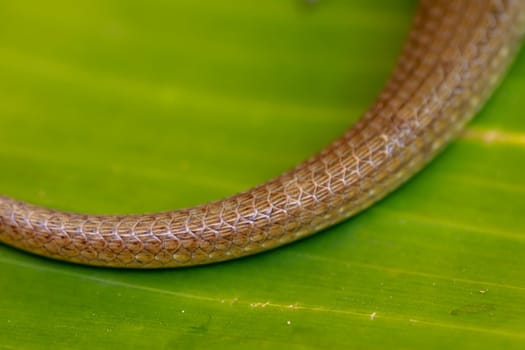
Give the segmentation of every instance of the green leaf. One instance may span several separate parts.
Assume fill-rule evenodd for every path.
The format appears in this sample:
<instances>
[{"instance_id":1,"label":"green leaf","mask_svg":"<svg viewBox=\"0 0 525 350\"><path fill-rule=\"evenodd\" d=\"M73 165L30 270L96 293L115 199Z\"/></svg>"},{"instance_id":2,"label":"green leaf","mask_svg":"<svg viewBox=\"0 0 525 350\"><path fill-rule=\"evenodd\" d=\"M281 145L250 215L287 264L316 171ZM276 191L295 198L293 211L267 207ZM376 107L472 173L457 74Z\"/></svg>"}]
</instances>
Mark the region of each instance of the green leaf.
<instances>
[{"instance_id":1,"label":"green leaf","mask_svg":"<svg viewBox=\"0 0 525 350\"><path fill-rule=\"evenodd\" d=\"M355 121L371 102L390 73L409 26L416 1L275 0L259 1L164 1L98 0L79 2L0 1L0 193L54 208L95 213L150 212L188 206L230 195L277 175L323 147ZM525 345L525 180L523 176L525 153L525 125L523 95L525 91L525 55L521 56L496 95L460 138L411 182L366 212L316 236L274 251L236 261L197 268L156 271L126 271L78 266L37 257L0 245L0 349L129 348L143 349L220 348L459 348L522 349Z\"/></svg>"}]
</instances>

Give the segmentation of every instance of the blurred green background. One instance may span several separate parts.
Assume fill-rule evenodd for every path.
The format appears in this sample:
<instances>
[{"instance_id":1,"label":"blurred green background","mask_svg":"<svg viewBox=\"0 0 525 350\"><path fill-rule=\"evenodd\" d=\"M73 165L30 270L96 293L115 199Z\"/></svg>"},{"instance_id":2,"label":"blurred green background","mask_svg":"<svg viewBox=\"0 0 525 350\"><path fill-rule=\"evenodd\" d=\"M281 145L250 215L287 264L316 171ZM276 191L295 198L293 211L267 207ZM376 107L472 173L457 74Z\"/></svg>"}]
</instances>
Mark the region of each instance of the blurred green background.
<instances>
[{"instance_id":1,"label":"blurred green background","mask_svg":"<svg viewBox=\"0 0 525 350\"><path fill-rule=\"evenodd\" d=\"M0 193L54 208L95 213L129 213L165 210L192 205L233 194L276 175L314 153L350 126L374 99L391 70L406 34L416 4L415 0L382 0L360 1L326 0L309 3L291 0L243 1L149 1L98 0L82 1L0 1ZM76 266L32 256L0 245L0 349L47 348L51 349L116 347L141 349L198 348L378 348L525 348L525 181L524 177L525 141L525 55L521 55L503 86L458 141L411 182L368 211L321 234L277 250L241 260L205 267L158 271L124 271Z\"/></svg>"}]
</instances>

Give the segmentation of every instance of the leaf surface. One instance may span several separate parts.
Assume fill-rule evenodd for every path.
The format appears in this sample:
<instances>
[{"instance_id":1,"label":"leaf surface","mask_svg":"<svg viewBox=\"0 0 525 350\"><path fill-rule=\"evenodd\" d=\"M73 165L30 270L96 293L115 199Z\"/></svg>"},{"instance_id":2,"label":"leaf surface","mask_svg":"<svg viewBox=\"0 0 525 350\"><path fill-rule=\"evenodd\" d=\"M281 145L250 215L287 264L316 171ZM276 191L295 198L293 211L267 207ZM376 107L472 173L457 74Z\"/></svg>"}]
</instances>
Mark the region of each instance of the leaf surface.
<instances>
[{"instance_id":1,"label":"leaf surface","mask_svg":"<svg viewBox=\"0 0 525 350\"><path fill-rule=\"evenodd\" d=\"M132 213L158 211L194 205L239 192L281 173L323 147L353 123L372 102L392 68L406 34L416 3L411 0L295 2L291 0L243 1L151 1L97 0L80 2L0 1L0 193L53 208L94 213ZM263 254L231 262L196 268L156 271L127 271L86 267L51 261L0 245L0 349L127 348L311 348L493 348L519 349L525 347L525 180L523 176L525 153L525 126L523 94L525 90L525 55L521 55L499 90L462 136L413 180L366 212L309 239Z\"/></svg>"}]
</instances>

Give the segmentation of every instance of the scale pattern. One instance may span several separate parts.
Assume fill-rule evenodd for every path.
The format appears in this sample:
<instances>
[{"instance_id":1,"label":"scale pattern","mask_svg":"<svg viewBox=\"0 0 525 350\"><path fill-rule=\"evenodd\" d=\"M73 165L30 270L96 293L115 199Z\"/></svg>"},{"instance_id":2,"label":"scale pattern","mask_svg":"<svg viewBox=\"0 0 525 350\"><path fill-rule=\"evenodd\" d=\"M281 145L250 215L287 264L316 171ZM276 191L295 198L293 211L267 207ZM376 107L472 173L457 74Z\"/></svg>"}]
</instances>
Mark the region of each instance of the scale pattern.
<instances>
[{"instance_id":1,"label":"scale pattern","mask_svg":"<svg viewBox=\"0 0 525 350\"><path fill-rule=\"evenodd\" d=\"M49 210L0 195L0 241L18 248L51 258L89 265L135 268L173 267L203 264L231 259L267 250L304 237L345 219L369 206L399 186L435 156L463 127L487 99L508 67L518 48L525 30L525 0L421 0L410 34L393 75L372 107L351 129L318 154L280 176L252 189L225 199L192 208L148 215L94 216Z\"/></svg>"}]
</instances>

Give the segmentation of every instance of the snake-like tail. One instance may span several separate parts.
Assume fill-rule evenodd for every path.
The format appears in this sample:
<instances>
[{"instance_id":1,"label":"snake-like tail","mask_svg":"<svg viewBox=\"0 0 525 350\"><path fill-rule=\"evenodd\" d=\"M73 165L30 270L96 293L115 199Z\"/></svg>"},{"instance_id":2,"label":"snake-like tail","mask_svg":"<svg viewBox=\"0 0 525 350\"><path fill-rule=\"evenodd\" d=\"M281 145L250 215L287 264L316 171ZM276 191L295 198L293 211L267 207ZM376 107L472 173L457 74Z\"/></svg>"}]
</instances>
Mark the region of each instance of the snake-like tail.
<instances>
[{"instance_id":1,"label":"snake-like tail","mask_svg":"<svg viewBox=\"0 0 525 350\"><path fill-rule=\"evenodd\" d=\"M419 6L411 32L392 77L373 106L351 129L321 152L284 174L250 190L222 200L192 208L148 215L96 216L62 212L35 206L0 195L0 241L35 254L76 263L104 266L138 268L174 267L203 264L231 259L267 250L307 236L345 219L369 206L392 191L424 166L463 128L492 92L514 57L525 30L525 0L422 0Z\"/></svg>"}]
</instances>

